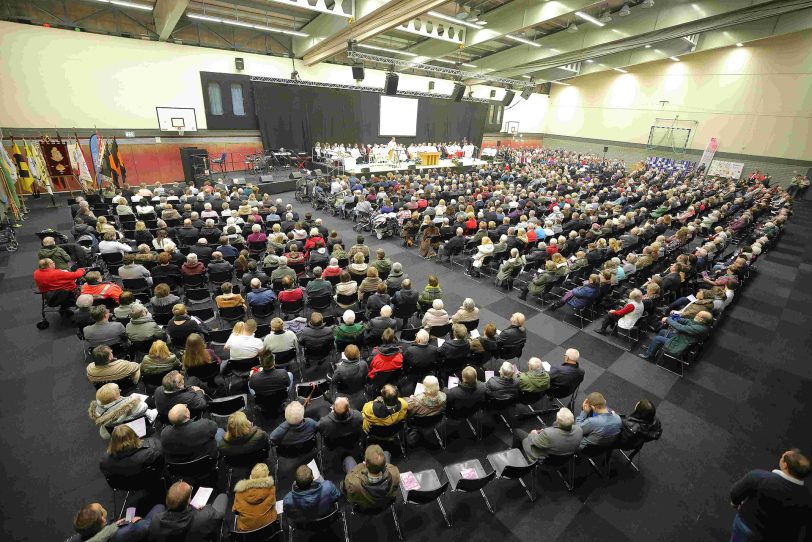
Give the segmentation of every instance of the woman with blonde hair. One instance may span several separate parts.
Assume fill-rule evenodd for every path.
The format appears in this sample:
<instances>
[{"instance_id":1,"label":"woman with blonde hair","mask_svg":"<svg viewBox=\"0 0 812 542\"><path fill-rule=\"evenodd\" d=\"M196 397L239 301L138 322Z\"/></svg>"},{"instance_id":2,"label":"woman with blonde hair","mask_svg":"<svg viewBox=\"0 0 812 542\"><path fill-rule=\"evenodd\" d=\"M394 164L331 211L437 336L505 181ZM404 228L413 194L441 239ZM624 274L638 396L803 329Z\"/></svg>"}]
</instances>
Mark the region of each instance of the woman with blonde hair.
<instances>
[{"instance_id":1,"label":"woman with blonde hair","mask_svg":"<svg viewBox=\"0 0 812 542\"><path fill-rule=\"evenodd\" d=\"M377 292L378 285L382 283L382 281L379 276L377 267L369 266L366 273L366 277L361 282L358 288L358 297L359 301L362 301L365 293L369 292L371 294Z\"/></svg>"},{"instance_id":2,"label":"woman with blonde hair","mask_svg":"<svg viewBox=\"0 0 812 542\"><path fill-rule=\"evenodd\" d=\"M269 443L267 435L263 430L253 425L246 415L243 411L237 411L229 416L224 437L218 446L221 454L227 456L241 456L250 455L255 457L264 451L267 453L269 449Z\"/></svg>"},{"instance_id":3,"label":"woman with blonde hair","mask_svg":"<svg viewBox=\"0 0 812 542\"><path fill-rule=\"evenodd\" d=\"M180 370L182 365L175 355L169 349L165 341L159 339L153 342L148 354L144 356L140 365L142 375L163 374L173 370Z\"/></svg>"},{"instance_id":4,"label":"woman with blonde hair","mask_svg":"<svg viewBox=\"0 0 812 542\"><path fill-rule=\"evenodd\" d=\"M88 415L93 423L98 427L100 436L105 439L109 439L110 435L107 430L106 425L120 423L143 415L147 409L147 405L138 396L122 397L117 383L106 383L97 390L96 397L90 404L88 408Z\"/></svg>"},{"instance_id":5,"label":"woman with blonde hair","mask_svg":"<svg viewBox=\"0 0 812 542\"><path fill-rule=\"evenodd\" d=\"M477 248L477 252L472 256L468 266L468 274L472 276L479 276L479 270L482 266L486 258L493 255L494 249L493 241L488 237L486 236L482 238L480 245Z\"/></svg>"},{"instance_id":6,"label":"woman with blonde hair","mask_svg":"<svg viewBox=\"0 0 812 542\"><path fill-rule=\"evenodd\" d=\"M347 270L353 279L359 284L366 277L369 266L365 261L364 255L360 252L356 252L353 256L352 261L347 267Z\"/></svg>"},{"instance_id":7,"label":"woman with blonde hair","mask_svg":"<svg viewBox=\"0 0 812 542\"><path fill-rule=\"evenodd\" d=\"M236 524L238 531L249 531L258 529L273 522L277 519L276 504L276 496L274 482L265 463L258 463L253 468L248 479L240 480L235 486L234 504L232 509L236 516Z\"/></svg>"},{"instance_id":8,"label":"woman with blonde hair","mask_svg":"<svg viewBox=\"0 0 812 542\"><path fill-rule=\"evenodd\" d=\"M132 476L139 473L146 474L147 470L155 469L159 472L163 469L164 460L160 441L156 438L149 438L141 439L129 425L121 424L113 429L104 457L100 461L100 470L104 476ZM160 491L160 486L155 490Z\"/></svg>"}]
</instances>

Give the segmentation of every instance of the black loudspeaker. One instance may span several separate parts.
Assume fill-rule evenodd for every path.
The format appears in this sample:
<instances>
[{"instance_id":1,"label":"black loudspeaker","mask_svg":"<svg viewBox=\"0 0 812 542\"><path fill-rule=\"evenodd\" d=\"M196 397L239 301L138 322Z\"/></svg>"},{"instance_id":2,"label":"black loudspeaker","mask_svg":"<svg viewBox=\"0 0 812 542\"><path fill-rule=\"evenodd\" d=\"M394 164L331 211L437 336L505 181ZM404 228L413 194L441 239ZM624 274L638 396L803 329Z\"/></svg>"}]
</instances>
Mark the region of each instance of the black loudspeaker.
<instances>
[{"instance_id":1,"label":"black loudspeaker","mask_svg":"<svg viewBox=\"0 0 812 542\"><path fill-rule=\"evenodd\" d=\"M534 91L531 89L525 89L521 94L521 98L525 100L528 100Z\"/></svg>"},{"instance_id":2,"label":"black loudspeaker","mask_svg":"<svg viewBox=\"0 0 812 542\"><path fill-rule=\"evenodd\" d=\"M365 78L365 74L364 67L363 65L353 65L352 68L353 79L358 80L362 80Z\"/></svg>"},{"instance_id":3,"label":"black loudspeaker","mask_svg":"<svg viewBox=\"0 0 812 542\"><path fill-rule=\"evenodd\" d=\"M497 140L496 144L497 148L501 146L501 140Z\"/></svg>"},{"instance_id":4,"label":"black loudspeaker","mask_svg":"<svg viewBox=\"0 0 812 542\"><path fill-rule=\"evenodd\" d=\"M261 175L260 178L260 183L268 183L273 182L273 175Z\"/></svg>"},{"instance_id":5,"label":"black loudspeaker","mask_svg":"<svg viewBox=\"0 0 812 542\"><path fill-rule=\"evenodd\" d=\"M491 99L495 98L496 94L496 91L492 89L490 92L490 97Z\"/></svg>"},{"instance_id":6,"label":"black loudspeaker","mask_svg":"<svg viewBox=\"0 0 812 542\"><path fill-rule=\"evenodd\" d=\"M370 168L368 167L364 167L362 168L361 169L361 173L364 174L370 174Z\"/></svg>"},{"instance_id":7,"label":"black loudspeaker","mask_svg":"<svg viewBox=\"0 0 812 542\"><path fill-rule=\"evenodd\" d=\"M604 153L608 152L609 147L608 146L604 146L603 151Z\"/></svg>"},{"instance_id":8,"label":"black loudspeaker","mask_svg":"<svg viewBox=\"0 0 812 542\"><path fill-rule=\"evenodd\" d=\"M194 166L196 162L196 157L207 158L209 153L205 149L201 149L194 147L181 147L179 150L181 159L185 182L194 182L195 173Z\"/></svg>"},{"instance_id":9,"label":"black loudspeaker","mask_svg":"<svg viewBox=\"0 0 812 542\"><path fill-rule=\"evenodd\" d=\"M465 91L465 85L460 83L455 83L451 96L452 101L457 102L461 101Z\"/></svg>"},{"instance_id":10,"label":"black loudspeaker","mask_svg":"<svg viewBox=\"0 0 812 542\"><path fill-rule=\"evenodd\" d=\"M538 93L541 94L545 95L549 95L551 91L551 87L552 83L550 82L543 82L538 88Z\"/></svg>"},{"instance_id":11,"label":"black loudspeaker","mask_svg":"<svg viewBox=\"0 0 812 542\"><path fill-rule=\"evenodd\" d=\"M508 90L505 94L502 101L503 106L509 106L512 101L515 95L514 91Z\"/></svg>"},{"instance_id":12,"label":"black loudspeaker","mask_svg":"<svg viewBox=\"0 0 812 542\"><path fill-rule=\"evenodd\" d=\"M295 179L297 180L302 178L302 176L301 172L297 171L293 171L295 172L291 172L289 176L289 179Z\"/></svg>"},{"instance_id":13,"label":"black loudspeaker","mask_svg":"<svg viewBox=\"0 0 812 542\"><path fill-rule=\"evenodd\" d=\"M243 178L235 178L231 180L234 185L245 185L246 183L245 179Z\"/></svg>"},{"instance_id":14,"label":"black loudspeaker","mask_svg":"<svg viewBox=\"0 0 812 542\"><path fill-rule=\"evenodd\" d=\"M408 166L408 170L411 171L415 171L416 169L416 165L414 164L409 164Z\"/></svg>"},{"instance_id":15,"label":"black loudspeaker","mask_svg":"<svg viewBox=\"0 0 812 542\"><path fill-rule=\"evenodd\" d=\"M243 70L244 68L244 59L239 57L235 58L235 68L238 70Z\"/></svg>"},{"instance_id":16,"label":"black loudspeaker","mask_svg":"<svg viewBox=\"0 0 812 542\"><path fill-rule=\"evenodd\" d=\"M393 72L387 72L386 77L384 91L386 95L393 95L397 94L397 91L399 79L399 75Z\"/></svg>"},{"instance_id":17,"label":"black loudspeaker","mask_svg":"<svg viewBox=\"0 0 812 542\"><path fill-rule=\"evenodd\" d=\"M429 81L428 85L428 89L429 91L433 91L435 87L435 82L433 81Z\"/></svg>"}]
</instances>

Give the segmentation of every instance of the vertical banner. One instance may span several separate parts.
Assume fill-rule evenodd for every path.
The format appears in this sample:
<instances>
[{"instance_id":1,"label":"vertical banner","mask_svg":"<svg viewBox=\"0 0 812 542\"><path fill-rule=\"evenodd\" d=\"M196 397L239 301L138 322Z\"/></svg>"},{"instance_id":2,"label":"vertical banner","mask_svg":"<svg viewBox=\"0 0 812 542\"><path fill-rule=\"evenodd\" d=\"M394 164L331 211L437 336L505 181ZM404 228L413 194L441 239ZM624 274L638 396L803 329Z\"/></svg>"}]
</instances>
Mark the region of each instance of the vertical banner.
<instances>
[{"instance_id":1,"label":"vertical banner","mask_svg":"<svg viewBox=\"0 0 812 542\"><path fill-rule=\"evenodd\" d=\"M712 137L709 142L699 162L698 161L698 166L706 171L710 166L718 147L718 138Z\"/></svg>"}]
</instances>

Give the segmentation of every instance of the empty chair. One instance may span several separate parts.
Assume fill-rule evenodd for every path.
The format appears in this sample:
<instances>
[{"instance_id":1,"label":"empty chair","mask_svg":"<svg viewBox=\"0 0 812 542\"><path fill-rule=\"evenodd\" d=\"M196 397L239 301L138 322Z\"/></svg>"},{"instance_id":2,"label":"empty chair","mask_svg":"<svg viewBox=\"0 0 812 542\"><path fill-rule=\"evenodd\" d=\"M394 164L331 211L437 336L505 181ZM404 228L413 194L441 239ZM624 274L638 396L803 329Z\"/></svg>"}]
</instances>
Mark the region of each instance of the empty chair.
<instances>
[{"instance_id":1,"label":"empty chair","mask_svg":"<svg viewBox=\"0 0 812 542\"><path fill-rule=\"evenodd\" d=\"M529 463L520 450L516 448L512 448L502 452L491 453L486 457L496 473L496 479L503 479L518 480L532 502L535 500L534 487L534 471L538 462L536 461ZM529 490L522 478L529 474L530 476L530 488Z\"/></svg>"},{"instance_id":2,"label":"empty chair","mask_svg":"<svg viewBox=\"0 0 812 542\"><path fill-rule=\"evenodd\" d=\"M538 467L541 471L546 473L555 472L561 479L568 491L572 491L574 487L575 454L561 456L559 455L548 455L542 460L537 463Z\"/></svg>"},{"instance_id":3,"label":"empty chair","mask_svg":"<svg viewBox=\"0 0 812 542\"><path fill-rule=\"evenodd\" d=\"M496 472L486 473L481 463L478 459L470 460L446 466L444 470L452 492L479 492L483 499L489 512L494 513L494 511L490 504L484 491L484 487L488 485L496 476Z\"/></svg>"},{"instance_id":4,"label":"empty chair","mask_svg":"<svg viewBox=\"0 0 812 542\"><path fill-rule=\"evenodd\" d=\"M149 466L143 471L131 476L117 475L109 474L105 476L106 481L113 492L113 513L118 517L123 516L129 496L130 492L148 490L160 486L163 473L162 465L154 464ZM117 491L125 491L125 497L119 512L117 504Z\"/></svg>"},{"instance_id":5,"label":"empty chair","mask_svg":"<svg viewBox=\"0 0 812 542\"><path fill-rule=\"evenodd\" d=\"M448 490L449 482L441 483L439 478L433 469L416 472L407 472L399 474L401 480L400 487L404 503L419 506L436 502L441 510L444 519L449 528L452 524L444 508L441 497Z\"/></svg>"}]
</instances>

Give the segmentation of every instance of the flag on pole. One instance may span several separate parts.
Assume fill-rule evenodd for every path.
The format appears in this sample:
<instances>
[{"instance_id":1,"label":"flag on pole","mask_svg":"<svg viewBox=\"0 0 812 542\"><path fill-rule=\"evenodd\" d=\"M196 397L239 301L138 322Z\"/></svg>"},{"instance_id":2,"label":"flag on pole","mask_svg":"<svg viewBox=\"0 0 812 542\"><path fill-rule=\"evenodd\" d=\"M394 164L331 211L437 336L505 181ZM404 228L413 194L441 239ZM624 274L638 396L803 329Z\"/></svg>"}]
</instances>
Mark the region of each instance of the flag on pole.
<instances>
[{"instance_id":1,"label":"flag on pole","mask_svg":"<svg viewBox=\"0 0 812 542\"><path fill-rule=\"evenodd\" d=\"M15 139L11 138L12 148L12 154L14 161L17 174L22 188L26 191L33 192L33 184L34 180L30 173L28 165L22 154L22 153Z\"/></svg>"},{"instance_id":2,"label":"flag on pole","mask_svg":"<svg viewBox=\"0 0 812 542\"><path fill-rule=\"evenodd\" d=\"M102 141L98 131L98 130L90 136L89 143L92 161L96 178L97 187L101 187L102 183L102 179L101 164L103 156L102 153Z\"/></svg>"},{"instance_id":3,"label":"flag on pole","mask_svg":"<svg viewBox=\"0 0 812 542\"><path fill-rule=\"evenodd\" d=\"M15 185L17 180L17 175L15 163L8 154L4 146L0 142L0 169L5 180L6 185L5 190L12 205L12 209L15 213L15 216L19 218L19 211L20 201L16 191Z\"/></svg>"},{"instance_id":4,"label":"flag on pole","mask_svg":"<svg viewBox=\"0 0 812 542\"><path fill-rule=\"evenodd\" d=\"M31 145L24 139L23 141L29 169L36 183L41 186L45 187L49 195L53 195L53 186L50 179L45 162L38 145Z\"/></svg>"},{"instance_id":5,"label":"flag on pole","mask_svg":"<svg viewBox=\"0 0 812 542\"><path fill-rule=\"evenodd\" d=\"M111 168L114 172L114 178L118 185L118 181L115 174L116 172L121 178L122 182L126 182L126 170L116 138L114 137L112 141L110 152L111 154Z\"/></svg>"},{"instance_id":6,"label":"flag on pole","mask_svg":"<svg viewBox=\"0 0 812 542\"><path fill-rule=\"evenodd\" d=\"M72 143L71 154L76 165L77 174L77 178L83 191L87 191L88 183L92 183L92 178L79 141L78 139L78 135L74 134L74 142Z\"/></svg>"},{"instance_id":7,"label":"flag on pole","mask_svg":"<svg viewBox=\"0 0 812 542\"><path fill-rule=\"evenodd\" d=\"M111 167L112 159L110 152L110 146L106 140L102 142L101 154L102 158L100 167L102 179L102 184L100 184L100 189L106 183L112 183L115 175Z\"/></svg>"}]
</instances>

